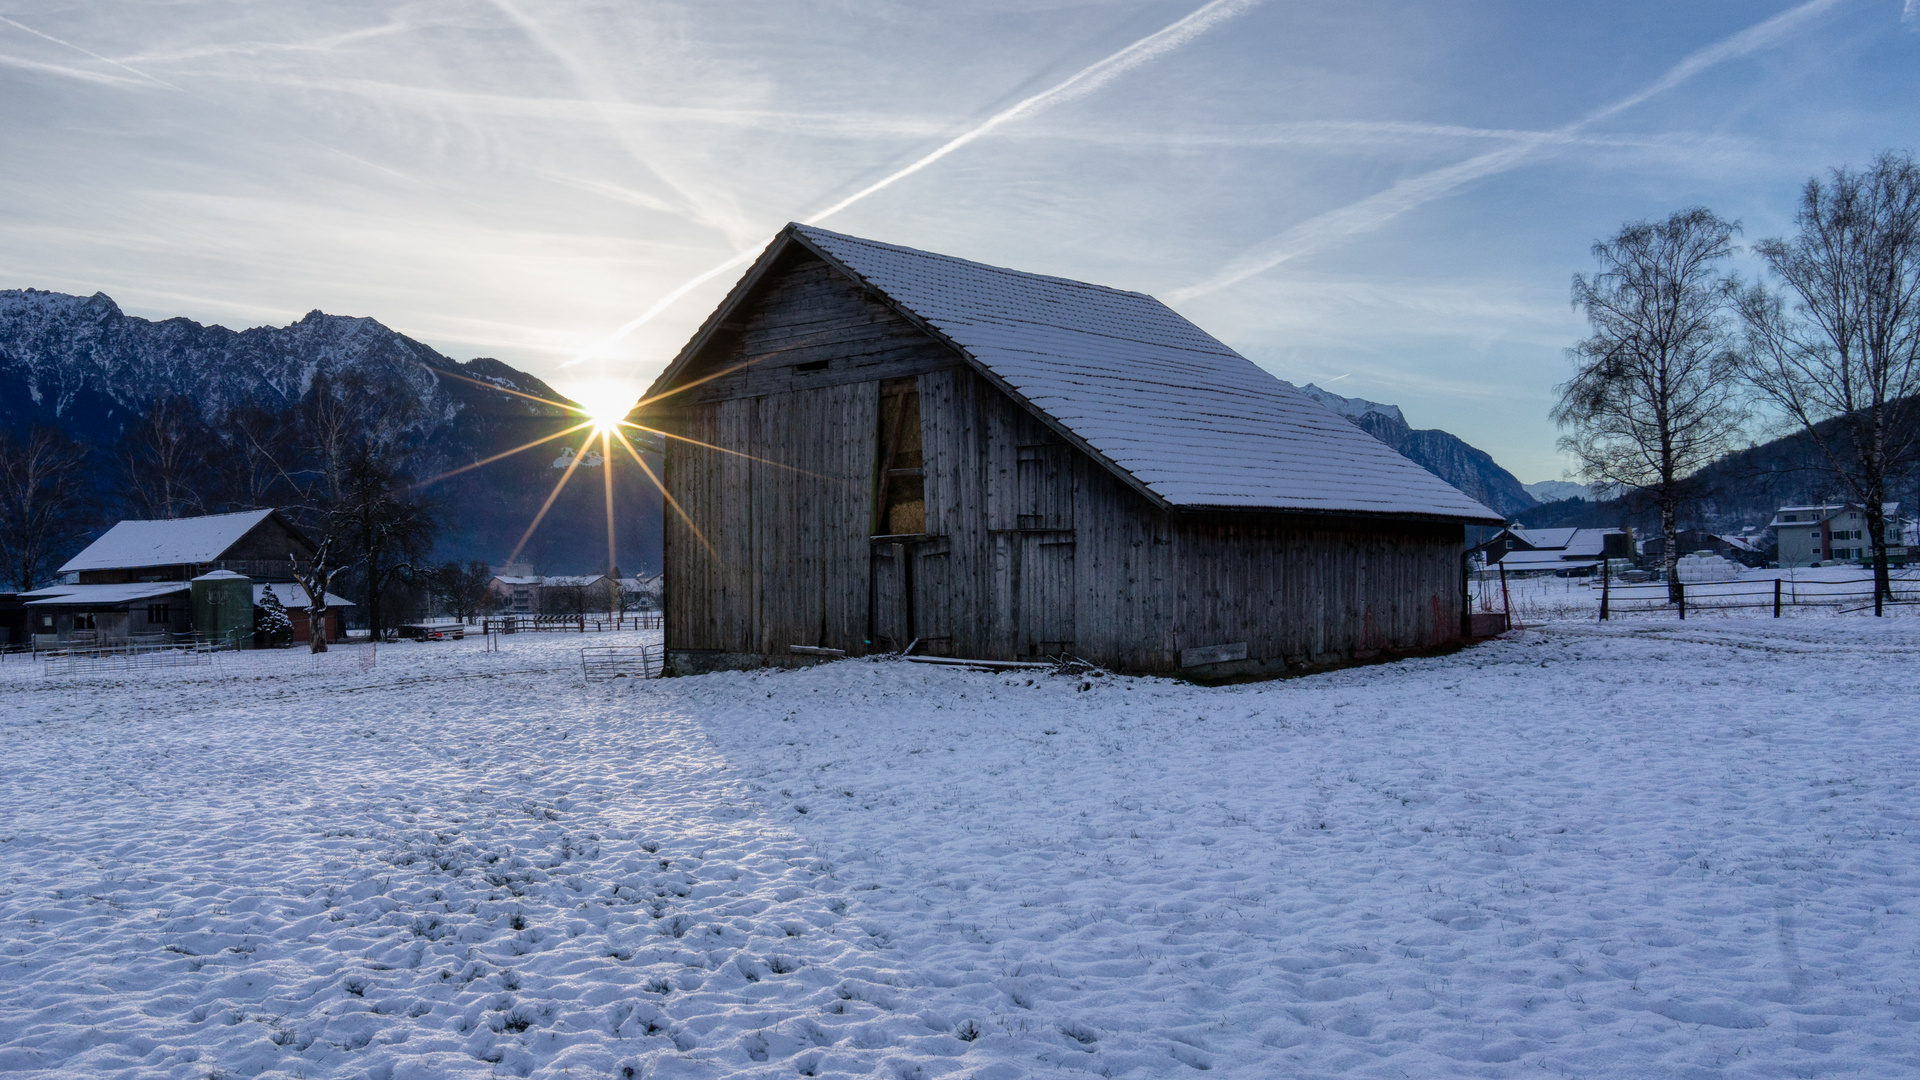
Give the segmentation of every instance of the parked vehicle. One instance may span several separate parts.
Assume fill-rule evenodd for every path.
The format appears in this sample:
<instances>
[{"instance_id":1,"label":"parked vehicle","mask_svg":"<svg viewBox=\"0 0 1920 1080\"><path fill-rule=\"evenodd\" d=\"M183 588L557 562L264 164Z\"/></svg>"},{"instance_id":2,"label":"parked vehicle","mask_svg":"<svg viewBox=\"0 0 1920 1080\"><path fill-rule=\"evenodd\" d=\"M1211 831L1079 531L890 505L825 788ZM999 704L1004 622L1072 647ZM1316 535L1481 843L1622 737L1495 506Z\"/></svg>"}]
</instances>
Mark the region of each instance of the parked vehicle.
<instances>
[{"instance_id":1,"label":"parked vehicle","mask_svg":"<svg viewBox=\"0 0 1920 1080\"><path fill-rule=\"evenodd\" d=\"M458 624L444 625L413 623L401 625L395 628L400 638L419 641L464 640L464 627Z\"/></svg>"}]
</instances>

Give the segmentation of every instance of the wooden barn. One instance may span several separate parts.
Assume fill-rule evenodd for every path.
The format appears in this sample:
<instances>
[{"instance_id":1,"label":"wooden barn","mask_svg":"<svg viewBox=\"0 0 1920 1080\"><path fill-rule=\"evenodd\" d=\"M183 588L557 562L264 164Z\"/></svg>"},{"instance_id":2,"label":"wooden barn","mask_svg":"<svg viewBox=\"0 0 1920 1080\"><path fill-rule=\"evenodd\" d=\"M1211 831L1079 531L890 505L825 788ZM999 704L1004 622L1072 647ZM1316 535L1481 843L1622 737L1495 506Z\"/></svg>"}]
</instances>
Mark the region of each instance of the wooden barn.
<instances>
[{"instance_id":1,"label":"wooden barn","mask_svg":"<svg viewBox=\"0 0 1920 1080\"><path fill-rule=\"evenodd\" d=\"M1239 355L1148 295L1021 272L790 224L767 249L649 391L648 421L665 430L667 649L673 673L809 662L792 647L1013 660L1072 654L1118 671L1218 678L1291 672L1451 645L1464 638L1464 525L1502 525L1502 518Z\"/></svg>"}]
</instances>

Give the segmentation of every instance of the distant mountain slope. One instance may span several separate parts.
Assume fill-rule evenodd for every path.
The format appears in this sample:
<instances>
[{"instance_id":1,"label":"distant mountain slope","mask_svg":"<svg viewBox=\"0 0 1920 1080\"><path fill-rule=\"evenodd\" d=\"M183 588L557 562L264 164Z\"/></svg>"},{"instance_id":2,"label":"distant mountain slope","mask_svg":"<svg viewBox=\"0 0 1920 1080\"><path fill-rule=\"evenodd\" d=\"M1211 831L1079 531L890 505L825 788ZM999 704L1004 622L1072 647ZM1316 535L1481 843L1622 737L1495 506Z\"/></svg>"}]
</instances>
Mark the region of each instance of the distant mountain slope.
<instances>
[{"instance_id":1,"label":"distant mountain slope","mask_svg":"<svg viewBox=\"0 0 1920 1080\"><path fill-rule=\"evenodd\" d=\"M1588 485L1563 480L1550 480L1522 485L1527 493L1538 502L1542 504L1569 499L1591 499L1591 494Z\"/></svg>"},{"instance_id":2,"label":"distant mountain slope","mask_svg":"<svg viewBox=\"0 0 1920 1080\"><path fill-rule=\"evenodd\" d=\"M334 316L315 311L290 326L233 330L177 318L156 322L127 315L104 293L86 297L28 289L0 291L0 424L15 431L34 423L54 424L105 454L128 421L160 396L185 395L215 427L242 406L284 409L298 403L317 378L361 380L405 407L407 441L419 450L425 470L443 470L465 465L568 426L563 410L518 395L565 401L540 379L489 357L458 362L369 318ZM505 559L552 485L551 448L540 448L428 487L446 512L441 557ZM605 532L599 477L576 477L528 547L549 571L605 569ZM621 534L629 570L658 565L658 496L628 468L623 476Z\"/></svg>"},{"instance_id":3,"label":"distant mountain slope","mask_svg":"<svg viewBox=\"0 0 1920 1080\"><path fill-rule=\"evenodd\" d=\"M1510 517L1536 505L1536 501L1515 476L1499 466L1491 456L1447 432L1436 429L1412 429L1397 406L1340 396L1311 384L1298 388L1442 479L1494 511Z\"/></svg>"},{"instance_id":4,"label":"distant mountain slope","mask_svg":"<svg viewBox=\"0 0 1920 1080\"><path fill-rule=\"evenodd\" d=\"M1724 533L1765 525L1782 505L1843 501L1849 498L1830 472L1825 458L1803 430L1729 453L1698 471L1688 482L1692 491L1680 519L1681 527ZM1534 527L1630 525L1642 533L1658 530L1658 512L1652 500L1643 493L1631 492L1616 499L1548 502L1519 516L1522 522ZM1901 515L1911 515L1920 504L1920 476L1896 477L1888 497L1902 502ZM1822 431L1836 435L1837 419L1823 423Z\"/></svg>"}]
</instances>

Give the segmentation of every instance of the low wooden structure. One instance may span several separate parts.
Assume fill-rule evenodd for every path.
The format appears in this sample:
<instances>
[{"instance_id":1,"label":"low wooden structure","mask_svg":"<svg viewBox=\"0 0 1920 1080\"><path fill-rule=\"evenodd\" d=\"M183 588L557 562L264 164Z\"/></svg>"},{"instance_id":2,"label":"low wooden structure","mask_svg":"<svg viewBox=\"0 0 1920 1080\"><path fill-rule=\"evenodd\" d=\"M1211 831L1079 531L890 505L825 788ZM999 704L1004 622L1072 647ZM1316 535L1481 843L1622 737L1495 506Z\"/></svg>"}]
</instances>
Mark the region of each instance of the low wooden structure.
<instances>
[{"instance_id":1,"label":"low wooden structure","mask_svg":"<svg viewBox=\"0 0 1920 1080\"><path fill-rule=\"evenodd\" d=\"M63 565L59 572L75 580L21 594L35 639L70 640L77 634L102 642L159 634L206 633L191 620L190 579L223 572L249 578L256 606L269 585L274 588L292 623L294 642L308 641L312 632L307 593L294 579L296 569L305 570L315 547L295 525L276 510L264 509L177 519L121 521ZM344 640L343 613L352 603L330 593L324 632L329 641Z\"/></svg>"},{"instance_id":2,"label":"low wooden structure","mask_svg":"<svg viewBox=\"0 0 1920 1080\"><path fill-rule=\"evenodd\" d=\"M825 649L856 656L882 650L1006 660L1072 654L1116 670L1217 678L1296 671L1455 644L1468 632L1463 567L1464 524L1500 524L1501 518L1223 345L1149 296L998 268L790 224L774 241L648 393L650 422L669 432L663 466L670 504L665 535L668 672L816 662Z\"/></svg>"}]
</instances>

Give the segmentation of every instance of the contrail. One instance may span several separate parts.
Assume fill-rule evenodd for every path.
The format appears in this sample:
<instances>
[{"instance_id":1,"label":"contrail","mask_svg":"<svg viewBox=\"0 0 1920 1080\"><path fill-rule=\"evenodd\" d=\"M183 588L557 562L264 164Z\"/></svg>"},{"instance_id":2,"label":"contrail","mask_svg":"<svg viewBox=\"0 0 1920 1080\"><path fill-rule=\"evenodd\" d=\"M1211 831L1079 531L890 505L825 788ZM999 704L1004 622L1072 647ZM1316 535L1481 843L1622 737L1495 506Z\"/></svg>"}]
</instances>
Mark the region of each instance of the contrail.
<instances>
[{"instance_id":1,"label":"contrail","mask_svg":"<svg viewBox=\"0 0 1920 1080\"><path fill-rule=\"evenodd\" d=\"M122 63L90 51L82 47L27 26L4 16L0 16L0 22L37 37L80 53L99 61L121 69L151 83L178 91L179 87Z\"/></svg>"},{"instance_id":2,"label":"contrail","mask_svg":"<svg viewBox=\"0 0 1920 1080\"><path fill-rule=\"evenodd\" d=\"M1262 0L1212 0L1185 17L1084 68L1056 85L1013 104L911 163L802 220L806 224L815 224L918 172L1003 125L1095 91L1121 75L1187 43L1222 22L1256 6ZM646 323L697 286L752 259L759 250L751 247L676 288L636 317L590 345L564 367L583 362Z\"/></svg>"},{"instance_id":3,"label":"contrail","mask_svg":"<svg viewBox=\"0 0 1920 1080\"><path fill-rule=\"evenodd\" d=\"M1445 195L1473 181L1511 168L1544 146L1572 141L1582 129L1635 107L1713 67L1767 48L1844 0L1811 0L1684 58L1658 80L1638 92L1593 111L1555 130L1530 134L1511 145L1397 183L1382 192L1298 224L1258 248L1236 258L1209 279L1167 293L1167 299L1176 303L1225 288L1343 238L1375 229L1403 213Z\"/></svg>"}]
</instances>

